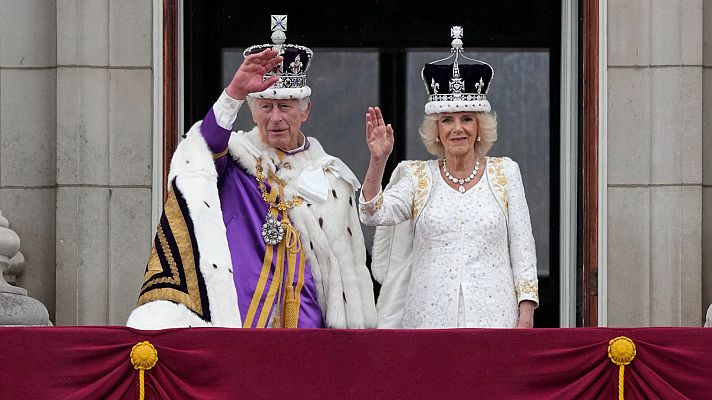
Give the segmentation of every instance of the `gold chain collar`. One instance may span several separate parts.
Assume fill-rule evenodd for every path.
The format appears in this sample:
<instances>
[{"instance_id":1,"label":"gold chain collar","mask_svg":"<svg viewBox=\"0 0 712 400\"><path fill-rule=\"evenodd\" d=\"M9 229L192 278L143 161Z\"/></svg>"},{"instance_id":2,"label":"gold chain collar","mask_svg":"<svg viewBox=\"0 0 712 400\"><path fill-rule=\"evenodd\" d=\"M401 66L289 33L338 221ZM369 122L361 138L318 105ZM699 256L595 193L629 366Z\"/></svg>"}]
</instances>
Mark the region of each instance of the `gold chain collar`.
<instances>
[{"instance_id":1,"label":"gold chain collar","mask_svg":"<svg viewBox=\"0 0 712 400\"><path fill-rule=\"evenodd\" d=\"M270 207L283 212L292 208L303 204L303 198L297 195L290 200L286 201L282 200L282 193L280 193L280 200L278 204L270 200L264 181L262 162L262 158L260 156L257 160L255 177L258 183L258 187L261 193L263 199Z\"/></svg>"}]
</instances>

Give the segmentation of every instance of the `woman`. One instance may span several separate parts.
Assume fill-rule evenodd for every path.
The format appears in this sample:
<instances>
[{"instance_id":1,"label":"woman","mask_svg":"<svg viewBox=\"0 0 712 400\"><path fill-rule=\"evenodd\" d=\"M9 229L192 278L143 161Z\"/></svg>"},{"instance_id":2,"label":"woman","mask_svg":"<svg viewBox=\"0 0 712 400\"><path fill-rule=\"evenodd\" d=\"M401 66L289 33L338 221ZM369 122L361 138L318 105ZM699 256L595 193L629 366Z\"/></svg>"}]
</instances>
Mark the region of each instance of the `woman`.
<instances>
[{"instance_id":1,"label":"woman","mask_svg":"<svg viewBox=\"0 0 712 400\"><path fill-rule=\"evenodd\" d=\"M472 64L462 64L461 29L454 27L453 63L445 65L433 63L425 64L422 74L430 95L420 133L427 150L441 159L426 161L405 161L397 167L385 192L380 187L386 161L393 148L394 139L391 125L385 123L379 108L369 108L366 118L366 136L371 158L360 198L361 221L368 225L378 225L373 254L373 274L383 284L378 302L379 327L402 328L444 328L467 327L527 328L533 326L533 314L538 302L535 248L527 205L518 166L512 159L485 156L497 137L496 120L485 97L493 74L491 65L473 60Z\"/></svg>"}]
</instances>

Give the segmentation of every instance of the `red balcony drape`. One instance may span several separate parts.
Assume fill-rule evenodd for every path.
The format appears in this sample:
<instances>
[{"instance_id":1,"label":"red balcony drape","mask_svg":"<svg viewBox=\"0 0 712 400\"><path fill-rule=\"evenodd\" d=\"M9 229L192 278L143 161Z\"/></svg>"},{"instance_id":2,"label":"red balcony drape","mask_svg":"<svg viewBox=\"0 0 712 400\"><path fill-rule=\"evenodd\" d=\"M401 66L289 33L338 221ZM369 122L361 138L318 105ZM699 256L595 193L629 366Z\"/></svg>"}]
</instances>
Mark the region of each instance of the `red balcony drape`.
<instances>
[{"instance_id":1,"label":"red balcony drape","mask_svg":"<svg viewBox=\"0 0 712 400\"><path fill-rule=\"evenodd\" d=\"M479 329L403 331L375 330L258 330L209 328L139 331L122 327L68 327L26 328L0 328L0 399L138 399L138 373L129 361L129 353L136 342L149 341L158 351L158 363L145 374L146 399L464 399L618 399L618 368L607 358L608 341L622 335L632 339L637 349L636 357L625 369L624 390L626 399L712 399L712 328L654 328L620 329L596 328L511 330Z\"/></svg>"}]
</instances>

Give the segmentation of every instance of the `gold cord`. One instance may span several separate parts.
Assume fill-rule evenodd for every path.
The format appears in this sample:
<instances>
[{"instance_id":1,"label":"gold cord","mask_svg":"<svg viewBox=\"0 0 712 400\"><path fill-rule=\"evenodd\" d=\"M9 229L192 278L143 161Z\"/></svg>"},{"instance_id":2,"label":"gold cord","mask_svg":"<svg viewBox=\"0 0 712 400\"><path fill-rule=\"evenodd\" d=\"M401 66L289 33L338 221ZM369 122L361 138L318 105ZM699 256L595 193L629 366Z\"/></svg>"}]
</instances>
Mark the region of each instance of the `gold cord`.
<instances>
[{"instance_id":1,"label":"gold cord","mask_svg":"<svg viewBox=\"0 0 712 400\"><path fill-rule=\"evenodd\" d=\"M277 250L278 254L298 254L301 250L301 240L298 232L291 222L288 216L288 210L303 204L303 198L297 195L288 201L284 201L284 183L270 171L270 177L274 179L278 187L280 201L276 202L270 199L266 187L261 157L256 160L256 170L255 177L263 199L269 205L269 213L276 218L279 212L283 212L281 223L285 232L285 239L279 243ZM278 287L277 312L272 321L272 326L276 328L280 327L293 328L297 327L298 319L298 307L292 281L294 272L287 269L288 281L284 283L284 269L282 265L276 265L274 277L280 276L280 282ZM278 257L284 262L284 258Z\"/></svg>"}]
</instances>

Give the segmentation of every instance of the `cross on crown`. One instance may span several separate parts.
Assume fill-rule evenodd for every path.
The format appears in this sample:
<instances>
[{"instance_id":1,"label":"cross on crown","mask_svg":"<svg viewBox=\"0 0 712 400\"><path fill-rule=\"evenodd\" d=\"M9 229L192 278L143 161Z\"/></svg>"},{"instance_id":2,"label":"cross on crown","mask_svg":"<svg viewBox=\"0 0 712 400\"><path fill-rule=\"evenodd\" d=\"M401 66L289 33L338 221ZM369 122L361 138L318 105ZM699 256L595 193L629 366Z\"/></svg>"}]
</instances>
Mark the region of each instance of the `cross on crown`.
<instances>
[{"instance_id":1,"label":"cross on crown","mask_svg":"<svg viewBox=\"0 0 712 400\"><path fill-rule=\"evenodd\" d=\"M283 31L283 32L287 30L287 15L271 15L271 29L273 32L276 31Z\"/></svg>"},{"instance_id":2,"label":"cross on crown","mask_svg":"<svg viewBox=\"0 0 712 400\"><path fill-rule=\"evenodd\" d=\"M462 39L463 35L463 30L462 26L455 26L451 27L451 37L454 39Z\"/></svg>"}]
</instances>

